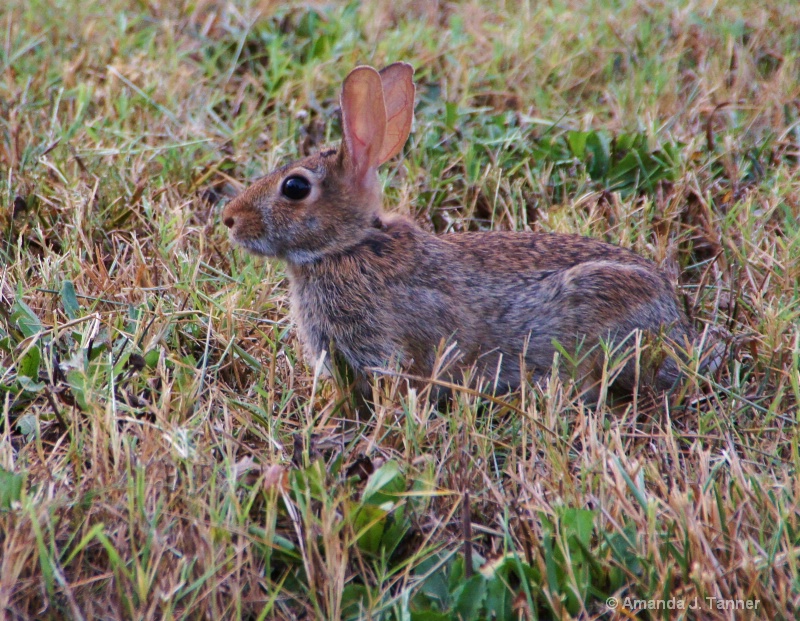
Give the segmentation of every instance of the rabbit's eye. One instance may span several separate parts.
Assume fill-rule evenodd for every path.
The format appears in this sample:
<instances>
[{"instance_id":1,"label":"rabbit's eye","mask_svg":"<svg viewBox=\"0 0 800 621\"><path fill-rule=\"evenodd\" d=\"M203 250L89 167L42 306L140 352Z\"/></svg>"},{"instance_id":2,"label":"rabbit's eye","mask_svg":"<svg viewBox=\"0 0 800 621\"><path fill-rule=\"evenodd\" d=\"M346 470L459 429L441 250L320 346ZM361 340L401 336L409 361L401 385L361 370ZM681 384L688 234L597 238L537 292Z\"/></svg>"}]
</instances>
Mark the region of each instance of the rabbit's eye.
<instances>
[{"instance_id":1,"label":"rabbit's eye","mask_svg":"<svg viewBox=\"0 0 800 621\"><path fill-rule=\"evenodd\" d=\"M285 179L281 188L281 192L283 195L291 200L301 200L306 198L311 192L311 184L304 176L294 175Z\"/></svg>"}]
</instances>

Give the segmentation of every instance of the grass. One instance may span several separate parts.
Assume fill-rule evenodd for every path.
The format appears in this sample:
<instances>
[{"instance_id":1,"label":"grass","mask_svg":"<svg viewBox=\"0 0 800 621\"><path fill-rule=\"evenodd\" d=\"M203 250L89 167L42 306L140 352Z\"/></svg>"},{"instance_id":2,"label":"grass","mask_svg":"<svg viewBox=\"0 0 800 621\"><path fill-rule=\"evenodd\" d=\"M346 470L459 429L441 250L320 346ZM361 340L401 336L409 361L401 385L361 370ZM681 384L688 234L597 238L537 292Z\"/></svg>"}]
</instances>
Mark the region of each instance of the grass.
<instances>
[{"instance_id":1,"label":"grass","mask_svg":"<svg viewBox=\"0 0 800 621\"><path fill-rule=\"evenodd\" d=\"M420 3L403 0L373 3L67 2L9 0L0 9L0 611L9 619L489 618L795 618L800 608L800 510L798 500L800 369L800 11L795 3L601 1ZM250 257L230 247L217 215L225 199L281 162L338 140L337 97L342 78L361 61L379 66L402 59L417 67L416 128L402 158L385 168L387 205L435 231L497 228L579 232L629 247L671 270L695 325L729 334L726 361L713 377L700 377L688 365L686 385L668 400L586 407L568 381L526 388L500 403L462 389L446 411L437 411L391 376L376 384L375 416L358 423L344 419L335 387L303 362L289 318L283 265Z\"/></svg>"}]
</instances>

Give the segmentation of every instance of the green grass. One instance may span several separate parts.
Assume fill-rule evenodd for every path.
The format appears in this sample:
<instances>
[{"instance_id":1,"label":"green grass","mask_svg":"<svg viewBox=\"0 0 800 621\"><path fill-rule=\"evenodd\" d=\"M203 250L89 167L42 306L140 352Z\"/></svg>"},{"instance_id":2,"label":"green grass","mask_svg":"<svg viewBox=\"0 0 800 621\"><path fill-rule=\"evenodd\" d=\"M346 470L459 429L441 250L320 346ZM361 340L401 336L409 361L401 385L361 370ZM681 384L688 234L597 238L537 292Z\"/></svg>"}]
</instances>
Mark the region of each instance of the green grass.
<instances>
[{"instance_id":1,"label":"green grass","mask_svg":"<svg viewBox=\"0 0 800 621\"><path fill-rule=\"evenodd\" d=\"M700 610L632 610L626 618L795 618L800 608L800 509L798 505L800 354L800 11L795 3L602 1L421 3L408 1L357 3L9 1L0 8L0 609L9 619L334 619L623 618L606 606L606 598L675 601ZM673 272L695 325L716 330L729 342L725 363L713 377L698 377L689 364L687 383L669 399L587 407L568 381L528 387L500 403L461 389L447 411L438 411L392 376L377 384L374 417L346 422L336 388L302 361L289 314L283 265L253 258L231 247L217 216L224 199L282 162L338 140L337 99L342 78L358 63L384 65L400 59L415 65L418 88L415 129L403 156L383 170L388 210L410 214L430 230L524 229L578 232L630 247ZM730 612L715 607L725 599L752 603L758 610Z\"/></svg>"}]
</instances>

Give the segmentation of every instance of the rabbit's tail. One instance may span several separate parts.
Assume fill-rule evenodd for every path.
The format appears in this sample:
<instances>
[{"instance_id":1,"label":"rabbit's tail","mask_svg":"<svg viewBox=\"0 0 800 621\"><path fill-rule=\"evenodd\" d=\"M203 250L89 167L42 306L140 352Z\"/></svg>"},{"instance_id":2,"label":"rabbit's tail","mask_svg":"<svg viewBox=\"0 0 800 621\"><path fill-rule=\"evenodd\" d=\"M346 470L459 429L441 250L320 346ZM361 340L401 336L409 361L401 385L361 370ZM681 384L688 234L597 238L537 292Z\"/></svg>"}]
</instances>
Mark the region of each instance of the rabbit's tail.
<instances>
[{"instance_id":1,"label":"rabbit's tail","mask_svg":"<svg viewBox=\"0 0 800 621\"><path fill-rule=\"evenodd\" d=\"M695 341L695 345L700 351L698 371L704 375L714 375L721 366L725 359L728 352L728 344L731 334L724 329L719 327L708 326L703 332Z\"/></svg>"},{"instance_id":2,"label":"rabbit's tail","mask_svg":"<svg viewBox=\"0 0 800 621\"><path fill-rule=\"evenodd\" d=\"M698 374L706 376L713 376L724 361L728 350L726 334L718 328L707 327L703 332L692 340L691 351L679 353L680 362L674 357L665 357L658 369L655 379L655 387L664 390L669 390L680 382L685 376L685 368L693 366L692 360L697 360L696 370Z\"/></svg>"}]
</instances>

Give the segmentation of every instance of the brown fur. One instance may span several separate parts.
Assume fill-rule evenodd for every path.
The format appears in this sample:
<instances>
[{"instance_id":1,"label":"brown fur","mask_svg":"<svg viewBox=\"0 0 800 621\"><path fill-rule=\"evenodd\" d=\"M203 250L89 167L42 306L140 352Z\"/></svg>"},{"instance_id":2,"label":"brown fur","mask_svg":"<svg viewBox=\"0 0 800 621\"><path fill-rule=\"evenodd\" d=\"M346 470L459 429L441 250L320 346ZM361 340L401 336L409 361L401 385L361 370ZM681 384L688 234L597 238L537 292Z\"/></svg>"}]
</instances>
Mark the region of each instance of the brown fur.
<instances>
[{"instance_id":1,"label":"brown fur","mask_svg":"<svg viewBox=\"0 0 800 621\"><path fill-rule=\"evenodd\" d=\"M287 260L293 311L307 355L314 359L332 347L358 376L371 368L397 364L416 375L430 376L440 344L455 344L458 369L474 365L482 377L495 380L501 388L514 388L521 382L521 359L535 379L549 373L558 342L567 351L586 355L576 369L591 382L599 380L604 360L598 344L632 343L635 331L662 335L684 347L694 339L694 332L680 309L670 280L651 262L626 249L579 236L538 233L489 232L431 235L406 218L384 215L375 170L406 141L413 109L413 89L410 66L396 63L379 74L369 67L357 67L345 82L342 99L345 136L340 149L311 156L280 169L250 187L226 206L222 216L233 240L255 253ZM668 358L640 378L659 390L670 387L679 376L677 364ZM302 200L292 200L280 194L284 178L300 174L312 183L311 195ZM636 379L636 365L630 360L616 379L616 387L631 391ZM391 74L391 92L381 86ZM391 136L390 146L382 145L382 135Z\"/></svg>"}]
</instances>

